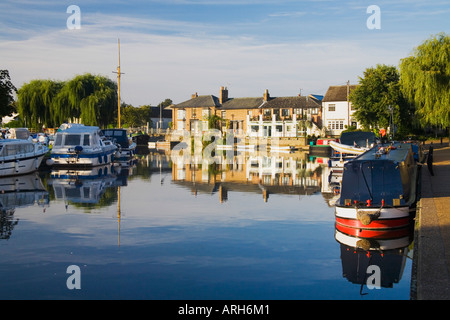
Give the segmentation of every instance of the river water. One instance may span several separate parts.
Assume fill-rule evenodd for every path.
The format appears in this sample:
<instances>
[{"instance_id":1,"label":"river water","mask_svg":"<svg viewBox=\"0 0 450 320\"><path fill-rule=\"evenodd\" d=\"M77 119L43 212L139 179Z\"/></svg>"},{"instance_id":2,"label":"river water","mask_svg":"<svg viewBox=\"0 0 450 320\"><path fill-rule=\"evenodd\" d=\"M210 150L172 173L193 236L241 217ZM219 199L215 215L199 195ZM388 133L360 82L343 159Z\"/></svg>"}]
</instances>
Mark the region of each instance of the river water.
<instances>
[{"instance_id":1,"label":"river water","mask_svg":"<svg viewBox=\"0 0 450 320\"><path fill-rule=\"evenodd\" d=\"M355 238L336 231L330 171L323 160L300 153L236 156L228 164L210 165L197 158L180 157L168 153L143 150L134 165L128 168L100 167L95 170L74 172L41 170L38 174L1 179L0 299L162 299L169 300L222 299L226 300L257 299L277 300L338 299L409 299L410 292L413 236L384 240L383 249L365 251L354 246ZM381 282L376 282L367 268L374 265L380 268Z\"/></svg>"}]
</instances>

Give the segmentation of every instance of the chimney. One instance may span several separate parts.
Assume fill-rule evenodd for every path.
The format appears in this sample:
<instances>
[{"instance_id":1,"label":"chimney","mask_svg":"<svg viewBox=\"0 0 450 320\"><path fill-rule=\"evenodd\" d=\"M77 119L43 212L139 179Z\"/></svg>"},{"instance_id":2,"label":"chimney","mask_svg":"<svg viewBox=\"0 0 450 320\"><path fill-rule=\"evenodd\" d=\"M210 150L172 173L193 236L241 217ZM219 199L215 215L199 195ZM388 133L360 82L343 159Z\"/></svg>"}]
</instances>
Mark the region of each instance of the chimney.
<instances>
[{"instance_id":1,"label":"chimney","mask_svg":"<svg viewBox=\"0 0 450 320\"><path fill-rule=\"evenodd\" d=\"M220 91L219 100L220 104L221 104L228 100L228 91L226 87L225 89L222 85L220 88Z\"/></svg>"},{"instance_id":2,"label":"chimney","mask_svg":"<svg viewBox=\"0 0 450 320\"><path fill-rule=\"evenodd\" d=\"M191 95L191 99L197 98L198 96L197 91L196 93Z\"/></svg>"},{"instance_id":3,"label":"chimney","mask_svg":"<svg viewBox=\"0 0 450 320\"><path fill-rule=\"evenodd\" d=\"M264 95L263 94L264 101L268 101L270 99L270 95L269 94L268 89L266 89Z\"/></svg>"}]
</instances>

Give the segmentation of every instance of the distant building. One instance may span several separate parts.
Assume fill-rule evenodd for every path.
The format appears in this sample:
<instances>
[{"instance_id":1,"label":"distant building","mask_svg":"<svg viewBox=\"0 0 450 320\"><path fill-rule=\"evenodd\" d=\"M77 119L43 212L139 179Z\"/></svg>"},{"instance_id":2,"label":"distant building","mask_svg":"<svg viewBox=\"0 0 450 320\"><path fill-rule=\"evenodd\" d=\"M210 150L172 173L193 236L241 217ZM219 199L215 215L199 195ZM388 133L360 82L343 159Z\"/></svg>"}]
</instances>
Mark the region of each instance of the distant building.
<instances>
[{"instance_id":1,"label":"distant building","mask_svg":"<svg viewBox=\"0 0 450 320\"><path fill-rule=\"evenodd\" d=\"M320 135L322 123L322 107L319 99L313 96L271 97L267 89L261 97L229 98L227 88L221 87L218 96L192 94L191 99L172 106L173 112L172 117L174 130L187 130L195 134L205 132L208 128L208 118L215 115L221 118L220 129L225 130L232 130L236 136L259 137L264 138L277 137L296 137L311 134Z\"/></svg>"},{"instance_id":2,"label":"distant building","mask_svg":"<svg viewBox=\"0 0 450 320\"><path fill-rule=\"evenodd\" d=\"M172 109L170 108L161 108L157 106L152 106L151 109L151 128L158 129L165 129L169 128L169 124L172 120Z\"/></svg>"},{"instance_id":3,"label":"distant building","mask_svg":"<svg viewBox=\"0 0 450 320\"><path fill-rule=\"evenodd\" d=\"M353 116L354 110L351 103L348 98L351 91L355 89L357 85L349 85L333 86L329 87L322 101L323 113L322 112L323 120L323 124L326 128L329 135L337 137L340 136L341 132L351 126L359 127L359 124Z\"/></svg>"}]
</instances>

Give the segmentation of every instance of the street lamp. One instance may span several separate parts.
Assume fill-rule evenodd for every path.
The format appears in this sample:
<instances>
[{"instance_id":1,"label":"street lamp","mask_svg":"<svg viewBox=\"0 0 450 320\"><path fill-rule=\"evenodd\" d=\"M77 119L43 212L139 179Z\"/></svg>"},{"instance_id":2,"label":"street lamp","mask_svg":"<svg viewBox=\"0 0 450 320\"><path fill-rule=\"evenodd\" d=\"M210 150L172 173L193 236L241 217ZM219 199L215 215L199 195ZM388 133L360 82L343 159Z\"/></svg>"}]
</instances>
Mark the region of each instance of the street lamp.
<instances>
[{"instance_id":1,"label":"street lamp","mask_svg":"<svg viewBox=\"0 0 450 320\"><path fill-rule=\"evenodd\" d=\"M390 128L392 131L392 140L394 140L395 131L394 129L394 125L393 112L394 108L390 105L389 104L388 109L390 113Z\"/></svg>"}]
</instances>

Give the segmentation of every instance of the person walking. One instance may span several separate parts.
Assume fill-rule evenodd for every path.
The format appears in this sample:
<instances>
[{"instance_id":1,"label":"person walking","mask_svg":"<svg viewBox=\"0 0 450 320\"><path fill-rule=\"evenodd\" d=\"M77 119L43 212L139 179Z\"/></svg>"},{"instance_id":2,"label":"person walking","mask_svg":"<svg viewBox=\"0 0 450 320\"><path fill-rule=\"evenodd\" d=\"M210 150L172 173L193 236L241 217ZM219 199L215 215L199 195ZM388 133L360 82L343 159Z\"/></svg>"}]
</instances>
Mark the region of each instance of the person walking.
<instances>
[{"instance_id":1,"label":"person walking","mask_svg":"<svg viewBox=\"0 0 450 320\"><path fill-rule=\"evenodd\" d=\"M433 166L433 145L432 142L429 148L427 159L427 166L429 171L432 177L433 175L434 177Z\"/></svg>"}]
</instances>

